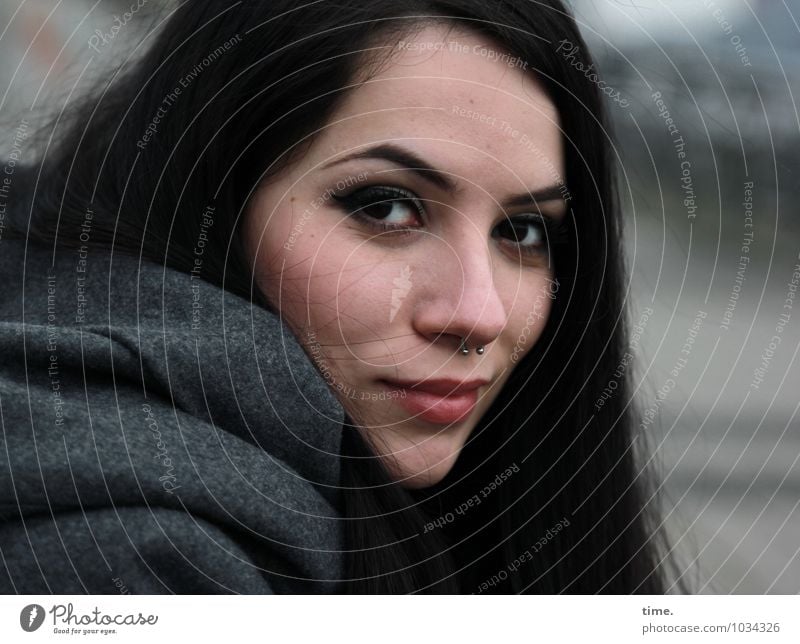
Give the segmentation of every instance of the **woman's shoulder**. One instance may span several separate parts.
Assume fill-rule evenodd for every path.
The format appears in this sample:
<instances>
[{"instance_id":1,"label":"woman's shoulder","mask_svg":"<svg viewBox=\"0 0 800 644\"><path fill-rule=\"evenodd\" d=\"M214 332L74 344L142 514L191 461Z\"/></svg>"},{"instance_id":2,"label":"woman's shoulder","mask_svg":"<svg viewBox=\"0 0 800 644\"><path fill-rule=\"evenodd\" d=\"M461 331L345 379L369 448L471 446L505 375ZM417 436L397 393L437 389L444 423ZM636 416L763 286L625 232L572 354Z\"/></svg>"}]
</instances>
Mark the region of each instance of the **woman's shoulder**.
<instances>
[{"instance_id":1,"label":"woman's shoulder","mask_svg":"<svg viewBox=\"0 0 800 644\"><path fill-rule=\"evenodd\" d=\"M93 249L54 254L46 248L3 241L0 262L2 301L0 305L0 401L4 439L9 457L0 477L0 548L3 552L31 526L37 529L57 570L64 555L88 563L103 555L103 539L126 552L111 557L127 561L140 550L137 539L128 544L119 535L135 534L159 544L159 561L195 561L202 570L212 551L231 564L261 572L280 593L303 586L293 578L310 579L311 592L326 592L331 586L319 580L338 578L340 539L338 515L339 444L344 412L281 319L215 286L161 266ZM251 576L239 574L242 589L256 589ZM85 539L98 530L96 554ZM43 556L31 546L28 564ZM58 534L75 535L56 548ZM173 528L176 540L165 539Z\"/></svg>"}]
</instances>

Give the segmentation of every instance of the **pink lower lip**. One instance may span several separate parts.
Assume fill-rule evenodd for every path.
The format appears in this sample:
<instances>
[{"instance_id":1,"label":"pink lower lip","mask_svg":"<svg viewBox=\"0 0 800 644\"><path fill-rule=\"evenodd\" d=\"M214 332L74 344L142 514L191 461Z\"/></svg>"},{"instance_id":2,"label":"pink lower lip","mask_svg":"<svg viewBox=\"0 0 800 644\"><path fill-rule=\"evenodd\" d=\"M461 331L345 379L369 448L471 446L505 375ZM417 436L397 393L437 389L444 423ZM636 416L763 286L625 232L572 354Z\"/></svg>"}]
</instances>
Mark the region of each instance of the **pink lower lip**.
<instances>
[{"instance_id":1,"label":"pink lower lip","mask_svg":"<svg viewBox=\"0 0 800 644\"><path fill-rule=\"evenodd\" d=\"M385 382L386 385L395 391L404 391L406 396L394 398L397 402L416 417L437 424L448 424L457 422L466 418L476 405L478 398L478 389L473 389L462 393L444 396L424 391L404 388Z\"/></svg>"}]
</instances>

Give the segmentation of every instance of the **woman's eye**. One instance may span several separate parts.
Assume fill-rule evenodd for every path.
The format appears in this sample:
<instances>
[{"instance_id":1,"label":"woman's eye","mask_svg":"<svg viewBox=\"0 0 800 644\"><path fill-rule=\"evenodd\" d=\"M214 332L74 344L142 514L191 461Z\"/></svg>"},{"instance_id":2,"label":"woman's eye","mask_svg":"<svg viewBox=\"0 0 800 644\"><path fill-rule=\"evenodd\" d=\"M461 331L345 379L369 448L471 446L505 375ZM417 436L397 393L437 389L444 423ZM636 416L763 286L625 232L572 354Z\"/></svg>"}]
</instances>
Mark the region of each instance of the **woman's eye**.
<instances>
[{"instance_id":1,"label":"woman's eye","mask_svg":"<svg viewBox=\"0 0 800 644\"><path fill-rule=\"evenodd\" d=\"M507 219L497 226L493 235L500 236L516 245L523 253L532 255L548 253L550 248L563 242L565 237L565 231L564 224L559 221L538 215Z\"/></svg>"},{"instance_id":2,"label":"woman's eye","mask_svg":"<svg viewBox=\"0 0 800 644\"><path fill-rule=\"evenodd\" d=\"M345 212L372 230L383 233L390 232L396 235L410 234L424 225L416 221L423 218L425 211L421 201L414 193L401 188L389 186L371 186L353 191L346 195L332 195ZM504 220L492 232L492 236L501 238L525 255L539 257L548 254L549 249L564 242L566 238L566 225L560 220L538 214L532 214Z\"/></svg>"},{"instance_id":3,"label":"woman's eye","mask_svg":"<svg viewBox=\"0 0 800 644\"><path fill-rule=\"evenodd\" d=\"M539 245L544 242L544 235L539 222L535 222L522 219L504 221L498 228L499 234L505 235L506 238L524 247L528 246Z\"/></svg>"},{"instance_id":4,"label":"woman's eye","mask_svg":"<svg viewBox=\"0 0 800 644\"><path fill-rule=\"evenodd\" d=\"M514 219L507 219L499 224L493 234L509 241L520 248L523 253L539 253L546 252L547 238L541 218L537 217L518 217Z\"/></svg>"},{"instance_id":5,"label":"woman's eye","mask_svg":"<svg viewBox=\"0 0 800 644\"><path fill-rule=\"evenodd\" d=\"M401 231L412 232L408 229L419 228L420 224L415 224L414 220L420 218L424 214L424 209L420 200L412 193L403 189L389 186L373 186L357 190L345 196L334 195L334 197L350 215L358 219L367 225L379 231Z\"/></svg>"}]
</instances>

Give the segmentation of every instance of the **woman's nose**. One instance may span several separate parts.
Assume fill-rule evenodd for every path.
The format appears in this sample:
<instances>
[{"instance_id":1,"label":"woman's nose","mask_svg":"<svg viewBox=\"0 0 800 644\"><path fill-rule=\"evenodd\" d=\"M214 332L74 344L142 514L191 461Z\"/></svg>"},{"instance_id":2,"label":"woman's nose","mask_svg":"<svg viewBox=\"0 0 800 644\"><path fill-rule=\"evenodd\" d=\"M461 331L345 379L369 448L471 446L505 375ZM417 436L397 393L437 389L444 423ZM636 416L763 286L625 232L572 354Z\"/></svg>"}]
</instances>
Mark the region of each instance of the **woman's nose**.
<instances>
[{"instance_id":1,"label":"woman's nose","mask_svg":"<svg viewBox=\"0 0 800 644\"><path fill-rule=\"evenodd\" d=\"M457 349L463 337L469 348L479 345L488 345L498 337L506 324L507 314L499 291L491 254L484 239L473 233L457 243L442 244L435 255L426 260L428 268L425 272L425 284L421 285L415 305L414 324L417 331L433 342L448 342L448 349ZM449 336L443 340L436 340L441 336Z\"/></svg>"}]
</instances>

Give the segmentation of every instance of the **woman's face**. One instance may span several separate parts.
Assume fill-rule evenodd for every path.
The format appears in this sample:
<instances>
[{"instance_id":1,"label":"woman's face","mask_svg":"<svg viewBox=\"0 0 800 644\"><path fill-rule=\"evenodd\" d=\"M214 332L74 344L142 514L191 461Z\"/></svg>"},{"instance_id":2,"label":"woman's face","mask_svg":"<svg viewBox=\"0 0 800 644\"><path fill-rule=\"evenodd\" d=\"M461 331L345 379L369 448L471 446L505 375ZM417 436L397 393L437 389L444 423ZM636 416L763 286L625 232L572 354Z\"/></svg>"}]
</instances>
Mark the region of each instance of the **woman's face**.
<instances>
[{"instance_id":1,"label":"woman's face","mask_svg":"<svg viewBox=\"0 0 800 644\"><path fill-rule=\"evenodd\" d=\"M370 81L353 89L302 159L261 186L248 207L243 234L257 284L287 322L348 413L397 481L410 488L431 486L448 474L475 425L493 402L516 365L539 339L558 287L550 266L556 224L566 216L562 147L557 111L523 61L512 59L480 36L467 31L446 33L433 24L400 44L392 63ZM458 382L479 381L452 395L457 385L433 382L444 379ZM460 353L461 338L467 338L468 355Z\"/></svg>"}]
</instances>

